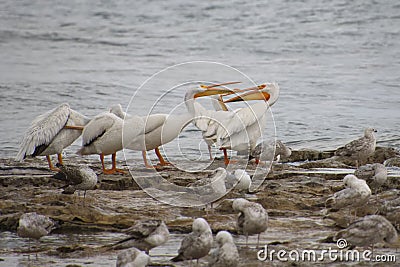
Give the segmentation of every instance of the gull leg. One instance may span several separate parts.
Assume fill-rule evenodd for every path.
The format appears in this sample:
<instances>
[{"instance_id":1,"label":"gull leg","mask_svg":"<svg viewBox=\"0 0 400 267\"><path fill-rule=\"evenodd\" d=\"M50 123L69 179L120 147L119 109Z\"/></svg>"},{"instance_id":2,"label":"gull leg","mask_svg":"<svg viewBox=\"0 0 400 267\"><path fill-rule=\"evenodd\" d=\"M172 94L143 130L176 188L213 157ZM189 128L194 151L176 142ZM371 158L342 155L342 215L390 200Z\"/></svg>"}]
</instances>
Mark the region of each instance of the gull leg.
<instances>
[{"instance_id":1,"label":"gull leg","mask_svg":"<svg viewBox=\"0 0 400 267\"><path fill-rule=\"evenodd\" d=\"M53 163L52 165L51 157L48 155L46 155L46 158L48 162L49 168L49 169L53 171L58 171L56 172L60 171L59 168L54 167Z\"/></svg>"},{"instance_id":2,"label":"gull leg","mask_svg":"<svg viewBox=\"0 0 400 267\"><path fill-rule=\"evenodd\" d=\"M83 206L85 206L86 190L84 190L84 195L83 199L84 197L83 202Z\"/></svg>"},{"instance_id":3,"label":"gull leg","mask_svg":"<svg viewBox=\"0 0 400 267\"><path fill-rule=\"evenodd\" d=\"M172 165L172 164L164 160L164 159L160 152L158 146L156 149L155 147L155 152L160 162L160 164L161 166Z\"/></svg>"}]
</instances>

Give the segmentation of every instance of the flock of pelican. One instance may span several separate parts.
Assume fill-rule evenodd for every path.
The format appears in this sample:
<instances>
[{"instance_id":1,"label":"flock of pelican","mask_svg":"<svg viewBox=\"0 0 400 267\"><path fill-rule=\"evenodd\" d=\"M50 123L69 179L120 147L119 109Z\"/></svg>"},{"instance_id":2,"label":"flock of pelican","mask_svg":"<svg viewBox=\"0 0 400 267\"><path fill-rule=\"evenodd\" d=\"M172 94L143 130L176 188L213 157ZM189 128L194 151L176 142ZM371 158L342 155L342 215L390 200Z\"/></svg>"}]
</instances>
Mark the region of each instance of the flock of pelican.
<instances>
[{"instance_id":1,"label":"flock of pelican","mask_svg":"<svg viewBox=\"0 0 400 267\"><path fill-rule=\"evenodd\" d=\"M153 114L146 116L140 116L128 114L123 111L121 105L112 106L108 111L100 114L91 119L72 109L65 103L46 113L35 118L23 138L16 160L21 161L28 156L46 156L50 170L58 170L52 163L50 156L57 154L59 164L63 164L62 157L62 151L82 135L82 145L77 154L82 155L99 154L104 174L124 173L124 170L118 169L116 165L116 152L122 150L123 148L142 152L144 163L147 168L158 167L148 164L146 151L154 150L159 160L159 165L164 166L169 164L160 153L159 147L168 143L175 139L188 124L192 123L201 131L202 136L209 146L215 145L224 152L224 158L225 164L229 164L227 149L238 151L253 151L257 141L263 134L266 123L266 115L269 107L275 103L279 96L279 86L275 83L269 83L245 89L228 89L227 85L238 83L237 81L206 86L202 85L197 88L187 90L184 99L187 110L184 114L175 115L165 114ZM227 110L226 102L264 100L234 111ZM197 98L209 96L217 103L216 110L207 110L200 103L196 102ZM112 161L111 169L105 168L104 159L106 155L111 155ZM223 97L232 95L236 95L224 101Z\"/></svg>"}]
</instances>

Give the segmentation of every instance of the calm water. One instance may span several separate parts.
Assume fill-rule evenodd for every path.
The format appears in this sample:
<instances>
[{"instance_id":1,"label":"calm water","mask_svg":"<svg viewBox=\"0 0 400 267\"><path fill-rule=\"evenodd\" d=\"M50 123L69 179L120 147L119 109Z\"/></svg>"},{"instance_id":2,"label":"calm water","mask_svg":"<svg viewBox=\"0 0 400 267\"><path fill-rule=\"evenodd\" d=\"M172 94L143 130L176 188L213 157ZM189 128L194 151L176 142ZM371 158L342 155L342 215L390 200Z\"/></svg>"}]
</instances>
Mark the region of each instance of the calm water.
<instances>
[{"instance_id":1,"label":"calm water","mask_svg":"<svg viewBox=\"0 0 400 267\"><path fill-rule=\"evenodd\" d=\"M24 132L33 118L63 102L67 102L75 109L89 116L94 116L113 104L120 103L126 108L132 96L140 85L156 72L175 64L194 60L213 61L229 65L244 73L256 82L277 81L282 89L280 99L273 107L277 136L294 148L332 149L362 134L363 128L372 126L378 129L378 139L381 145L399 146L400 83L400 5L395 1L333 1L329 0L281 1L219 1L211 3L202 1L90 1L7 1L0 1L0 106L2 113L0 120L0 157L14 157ZM138 93L132 110L141 115L155 102L153 98L163 94L176 77L165 76L165 80ZM176 105L171 99L182 99L184 94L176 92L175 96L163 98L158 107L159 111L168 112ZM228 77L208 76L216 72L203 70L200 74L204 80L214 79L222 81ZM181 141L201 138L197 131L185 131Z\"/></svg>"}]
</instances>

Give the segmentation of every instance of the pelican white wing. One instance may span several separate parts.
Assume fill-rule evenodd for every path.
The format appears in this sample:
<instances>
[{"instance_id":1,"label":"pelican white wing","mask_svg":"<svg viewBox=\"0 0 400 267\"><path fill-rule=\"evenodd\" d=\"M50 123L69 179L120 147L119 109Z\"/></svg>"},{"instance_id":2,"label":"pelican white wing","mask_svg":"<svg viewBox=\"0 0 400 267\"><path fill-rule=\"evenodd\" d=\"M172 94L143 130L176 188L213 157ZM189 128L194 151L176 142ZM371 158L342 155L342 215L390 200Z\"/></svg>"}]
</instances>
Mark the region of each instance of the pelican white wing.
<instances>
[{"instance_id":1,"label":"pelican white wing","mask_svg":"<svg viewBox=\"0 0 400 267\"><path fill-rule=\"evenodd\" d=\"M57 134L61 131L66 124L70 115L70 109L69 104L65 103L58 106L58 107L43 114L34 119L26 133L21 144L20 149L15 160L22 161L26 156L31 155L35 156L40 154L52 141Z\"/></svg>"}]
</instances>

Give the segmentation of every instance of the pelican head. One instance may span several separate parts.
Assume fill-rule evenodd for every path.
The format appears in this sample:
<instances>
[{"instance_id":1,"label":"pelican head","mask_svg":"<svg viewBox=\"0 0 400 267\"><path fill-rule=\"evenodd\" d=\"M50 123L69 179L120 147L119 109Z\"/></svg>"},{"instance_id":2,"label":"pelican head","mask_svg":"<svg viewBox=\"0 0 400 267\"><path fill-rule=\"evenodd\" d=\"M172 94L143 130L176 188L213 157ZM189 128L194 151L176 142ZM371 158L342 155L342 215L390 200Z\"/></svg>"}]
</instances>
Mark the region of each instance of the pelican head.
<instances>
[{"instance_id":1,"label":"pelican head","mask_svg":"<svg viewBox=\"0 0 400 267\"><path fill-rule=\"evenodd\" d=\"M225 103L241 101L260 100L268 101L269 105L271 105L276 102L279 96L279 91L280 89L277 83L267 83L260 86L256 87L256 89L247 91L247 92L224 101Z\"/></svg>"}]
</instances>

